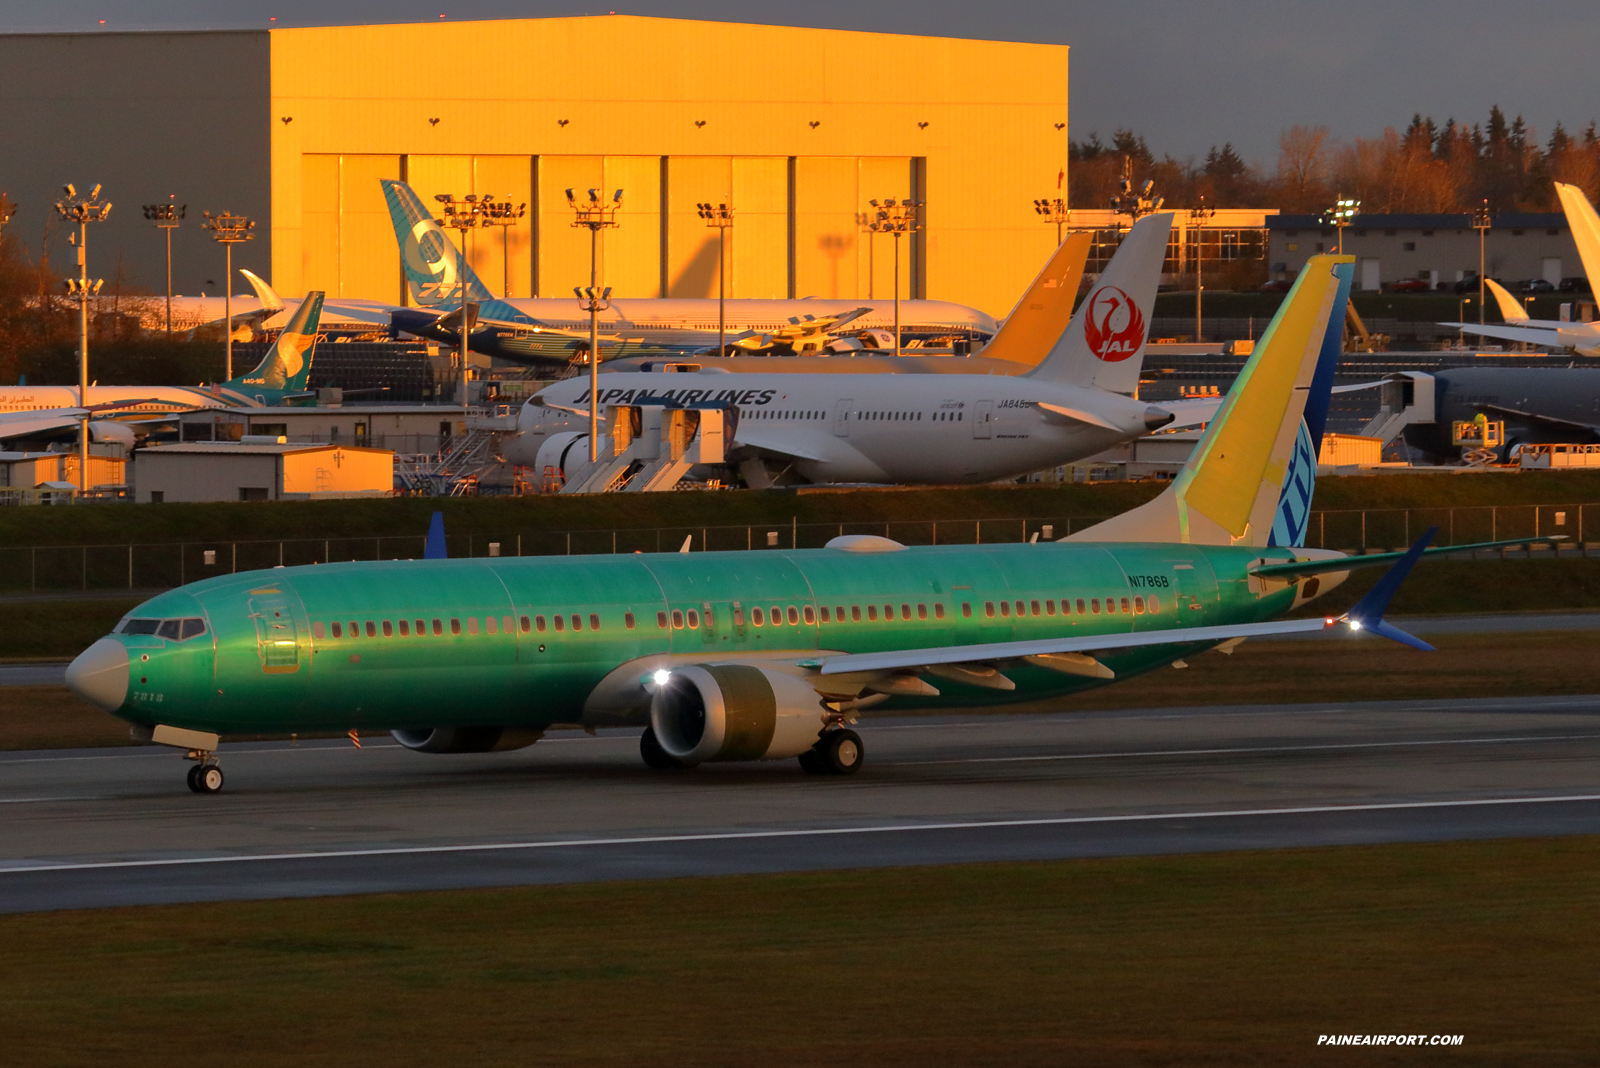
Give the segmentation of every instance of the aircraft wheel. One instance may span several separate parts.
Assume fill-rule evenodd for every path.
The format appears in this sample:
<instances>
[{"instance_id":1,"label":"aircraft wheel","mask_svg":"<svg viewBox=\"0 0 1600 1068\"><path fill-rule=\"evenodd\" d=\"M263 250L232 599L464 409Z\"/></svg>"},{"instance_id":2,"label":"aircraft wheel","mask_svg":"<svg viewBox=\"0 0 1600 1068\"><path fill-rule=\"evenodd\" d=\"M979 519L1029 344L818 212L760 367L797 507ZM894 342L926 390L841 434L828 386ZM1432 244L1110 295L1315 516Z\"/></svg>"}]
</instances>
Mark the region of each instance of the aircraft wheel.
<instances>
[{"instance_id":1,"label":"aircraft wheel","mask_svg":"<svg viewBox=\"0 0 1600 1068\"><path fill-rule=\"evenodd\" d=\"M187 774L187 783L188 787L192 792L199 793L203 792L203 788L199 781L199 776L202 770L202 766L197 764L190 767Z\"/></svg>"},{"instance_id":2,"label":"aircraft wheel","mask_svg":"<svg viewBox=\"0 0 1600 1068\"><path fill-rule=\"evenodd\" d=\"M826 733L819 742L816 750L824 771L836 775L850 775L859 770L864 760L864 746L858 734L852 730L841 729Z\"/></svg>"},{"instance_id":3,"label":"aircraft wheel","mask_svg":"<svg viewBox=\"0 0 1600 1068\"><path fill-rule=\"evenodd\" d=\"M647 727L640 739L640 753L645 764L652 769L660 770L679 769L687 766L664 749L659 742L652 727Z\"/></svg>"},{"instance_id":4,"label":"aircraft wheel","mask_svg":"<svg viewBox=\"0 0 1600 1068\"><path fill-rule=\"evenodd\" d=\"M199 765L193 775L193 783L192 787L198 793L214 794L222 789L224 777L219 765Z\"/></svg>"}]
</instances>

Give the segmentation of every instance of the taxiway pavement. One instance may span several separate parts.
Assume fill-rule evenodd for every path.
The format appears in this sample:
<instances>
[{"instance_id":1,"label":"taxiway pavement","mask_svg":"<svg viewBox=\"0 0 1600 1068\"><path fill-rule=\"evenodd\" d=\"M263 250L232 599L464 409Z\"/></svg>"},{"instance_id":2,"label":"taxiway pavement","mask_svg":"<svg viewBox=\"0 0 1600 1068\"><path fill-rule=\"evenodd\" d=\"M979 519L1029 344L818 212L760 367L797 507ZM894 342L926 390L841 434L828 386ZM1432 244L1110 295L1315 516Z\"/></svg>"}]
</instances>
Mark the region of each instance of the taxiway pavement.
<instances>
[{"instance_id":1,"label":"taxiway pavement","mask_svg":"<svg viewBox=\"0 0 1600 1068\"><path fill-rule=\"evenodd\" d=\"M526 751L474 756L432 756L405 751L387 739L236 745L222 753L228 784L219 796L194 796L183 785L184 761L172 751L152 748L0 753L0 912L123 905L719 874L1487 837L1600 833L1600 695L1574 697L890 718L862 723L868 765L854 778L804 776L793 761L652 773L639 763L636 731L557 732Z\"/></svg>"}]
</instances>

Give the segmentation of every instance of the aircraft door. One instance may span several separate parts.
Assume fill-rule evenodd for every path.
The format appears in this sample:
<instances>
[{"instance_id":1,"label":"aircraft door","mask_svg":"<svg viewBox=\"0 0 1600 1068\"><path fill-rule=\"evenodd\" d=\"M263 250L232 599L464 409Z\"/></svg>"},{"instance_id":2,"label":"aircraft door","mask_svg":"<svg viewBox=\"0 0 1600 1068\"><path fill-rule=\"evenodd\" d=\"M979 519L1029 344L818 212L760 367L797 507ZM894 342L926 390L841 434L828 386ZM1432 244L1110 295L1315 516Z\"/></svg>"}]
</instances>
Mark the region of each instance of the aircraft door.
<instances>
[{"instance_id":1,"label":"aircraft door","mask_svg":"<svg viewBox=\"0 0 1600 1068\"><path fill-rule=\"evenodd\" d=\"M293 674L300 670L307 629L296 604L291 606L291 597L279 592L260 594L251 598L249 604L251 615L256 624L258 643L258 654L263 674Z\"/></svg>"},{"instance_id":2,"label":"aircraft door","mask_svg":"<svg viewBox=\"0 0 1600 1068\"><path fill-rule=\"evenodd\" d=\"M834 415L834 423L833 432L837 437L845 438L849 437L849 421L853 408L853 399L844 399L839 402Z\"/></svg>"},{"instance_id":3,"label":"aircraft door","mask_svg":"<svg viewBox=\"0 0 1600 1068\"><path fill-rule=\"evenodd\" d=\"M975 403L972 429L973 439L991 439L993 430L994 406L993 400L980 400Z\"/></svg>"},{"instance_id":4,"label":"aircraft door","mask_svg":"<svg viewBox=\"0 0 1600 1068\"><path fill-rule=\"evenodd\" d=\"M1215 576L1208 562L1202 559L1174 562L1171 572L1174 586L1172 602L1177 614L1176 625L1186 627L1206 625L1214 621L1214 608L1218 601L1219 593Z\"/></svg>"}]
</instances>

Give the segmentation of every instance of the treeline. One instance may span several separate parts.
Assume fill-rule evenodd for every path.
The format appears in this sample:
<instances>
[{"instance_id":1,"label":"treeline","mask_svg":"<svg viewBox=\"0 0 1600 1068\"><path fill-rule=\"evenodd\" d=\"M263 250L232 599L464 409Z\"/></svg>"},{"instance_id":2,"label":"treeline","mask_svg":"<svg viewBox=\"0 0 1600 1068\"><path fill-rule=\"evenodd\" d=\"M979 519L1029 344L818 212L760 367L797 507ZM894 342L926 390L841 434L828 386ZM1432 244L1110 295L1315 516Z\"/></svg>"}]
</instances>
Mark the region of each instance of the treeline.
<instances>
[{"instance_id":1,"label":"treeline","mask_svg":"<svg viewBox=\"0 0 1600 1068\"><path fill-rule=\"evenodd\" d=\"M1363 212L1469 212L1486 200L1492 212L1561 211L1552 183L1559 181L1580 186L1592 200L1600 199L1600 131L1593 120L1578 134L1558 123L1543 142L1520 115L1511 120L1495 105L1486 123L1470 125L1415 115L1403 132L1390 126L1377 137L1337 141L1324 126L1296 126L1282 133L1274 169L1245 162L1229 143L1211 149L1203 160L1157 159L1142 136L1119 128L1107 143L1094 133L1070 145L1072 206L1103 208L1120 187L1125 156L1130 161L1136 183L1150 178L1169 205L1187 207L1204 200L1216 207L1270 207L1293 213L1321 212L1340 196L1361 200Z\"/></svg>"}]
</instances>

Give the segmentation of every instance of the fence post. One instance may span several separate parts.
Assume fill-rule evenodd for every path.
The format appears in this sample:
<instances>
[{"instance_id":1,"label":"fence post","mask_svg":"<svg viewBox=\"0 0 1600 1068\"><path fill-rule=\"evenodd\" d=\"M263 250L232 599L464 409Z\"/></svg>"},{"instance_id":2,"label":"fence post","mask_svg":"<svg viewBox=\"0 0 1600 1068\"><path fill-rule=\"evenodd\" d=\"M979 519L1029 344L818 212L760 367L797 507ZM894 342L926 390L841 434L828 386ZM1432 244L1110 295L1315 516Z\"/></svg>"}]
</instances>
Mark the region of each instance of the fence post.
<instances>
[{"instance_id":1,"label":"fence post","mask_svg":"<svg viewBox=\"0 0 1600 1068\"><path fill-rule=\"evenodd\" d=\"M981 519L975 521L975 544L981 544Z\"/></svg>"},{"instance_id":2,"label":"fence post","mask_svg":"<svg viewBox=\"0 0 1600 1068\"><path fill-rule=\"evenodd\" d=\"M283 566L284 562L284 544L282 540L279 541L279 567Z\"/></svg>"},{"instance_id":3,"label":"fence post","mask_svg":"<svg viewBox=\"0 0 1600 1068\"><path fill-rule=\"evenodd\" d=\"M1406 508L1403 514L1403 537L1402 548L1406 547L1410 545L1409 530L1409 515L1410 509Z\"/></svg>"},{"instance_id":4,"label":"fence post","mask_svg":"<svg viewBox=\"0 0 1600 1068\"><path fill-rule=\"evenodd\" d=\"M1361 515L1360 530L1360 547L1364 553L1367 546L1366 535L1366 510L1362 509L1360 515Z\"/></svg>"},{"instance_id":5,"label":"fence post","mask_svg":"<svg viewBox=\"0 0 1600 1068\"><path fill-rule=\"evenodd\" d=\"M237 542L231 544L231 573L237 573Z\"/></svg>"},{"instance_id":6,"label":"fence post","mask_svg":"<svg viewBox=\"0 0 1600 1068\"><path fill-rule=\"evenodd\" d=\"M617 553L617 532L614 528L612 536L612 541L613 543L612 550L613 555Z\"/></svg>"},{"instance_id":7,"label":"fence post","mask_svg":"<svg viewBox=\"0 0 1600 1068\"><path fill-rule=\"evenodd\" d=\"M933 521L932 526L932 538L931 545L937 545L937 521Z\"/></svg>"},{"instance_id":8,"label":"fence post","mask_svg":"<svg viewBox=\"0 0 1600 1068\"><path fill-rule=\"evenodd\" d=\"M571 533L570 531L566 533L566 554L570 556L571 554Z\"/></svg>"},{"instance_id":9,"label":"fence post","mask_svg":"<svg viewBox=\"0 0 1600 1068\"><path fill-rule=\"evenodd\" d=\"M708 528L703 527L702 532L702 551L710 551L708 537Z\"/></svg>"},{"instance_id":10,"label":"fence post","mask_svg":"<svg viewBox=\"0 0 1600 1068\"><path fill-rule=\"evenodd\" d=\"M1491 506L1491 541L1498 540L1497 533L1497 506Z\"/></svg>"},{"instance_id":11,"label":"fence post","mask_svg":"<svg viewBox=\"0 0 1600 1068\"><path fill-rule=\"evenodd\" d=\"M1326 511L1319 512L1319 548L1326 549L1325 523Z\"/></svg>"},{"instance_id":12,"label":"fence post","mask_svg":"<svg viewBox=\"0 0 1600 1068\"><path fill-rule=\"evenodd\" d=\"M82 589L87 590L87 545L81 548L81 579Z\"/></svg>"},{"instance_id":13,"label":"fence post","mask_svg":"<svg viewBox=\"0 0 1600 1068\"><path fill-rule=\"evenodd\" d=\"M133 544L128 545L128 588L133 589Z\"/></svg>"},{"instance_id":14,"label":"fence post","mask_svg":"<svg viewBox=\"0 0 1600 1068\"><path fill-rule=\"evenodd\" d=\"M521 535L519 532L516 537L516 553L519 558L522 555L521 550Z\"/></svg>"},{"instance_id":15,"label":"fence post","mask_svg":"<svg viewBox=\"0 0 1600 1068\"><path fill-rule=\"evenodd\" d=\"M753 546L752 537L752 528L747 525L747 551L751 551Z\"/></svg>"},{"instance_id":16,"label":"fence post","mask_svg":"<svg viewBox=\"0 0 1600 1068\"><path fill-rule=\"evenodd\" d=\"M322 562L327 563L331 563L330 543L330 539L325 539L324 548L324 557Z\"/></svg>"},{"instance_id":17,"label":"fence post","mask_svg":"<svg viewBox=\"0 0 1600 1068\"><path fill-rule=\"evenodd\" d=\"M797 538L797 517L792 516L791 525L792 523L791 538L791 549L798 549Z\"/></svg>"}]
</instances>

